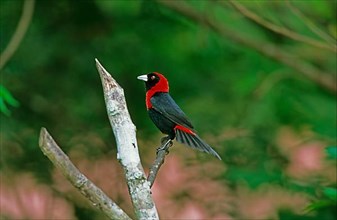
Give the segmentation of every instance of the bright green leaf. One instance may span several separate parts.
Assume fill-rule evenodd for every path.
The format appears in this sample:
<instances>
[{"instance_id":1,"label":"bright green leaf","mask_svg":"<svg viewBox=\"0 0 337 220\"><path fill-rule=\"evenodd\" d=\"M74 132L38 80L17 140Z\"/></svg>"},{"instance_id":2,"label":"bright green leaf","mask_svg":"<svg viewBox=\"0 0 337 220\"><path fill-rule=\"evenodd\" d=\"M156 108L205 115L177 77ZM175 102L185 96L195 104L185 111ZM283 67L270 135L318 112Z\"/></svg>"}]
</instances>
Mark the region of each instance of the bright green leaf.
<instances>
[{"instance_id":1,"label":"bright green leaf","mask_svg":"<svg viewBox=\"0 0 337 220\"><path fill-rule=\"evenodd\" d=\"M328 198L333 200L336 201L337 201L337 190L336 188L328 187L324 187L323 192L324 195L328 197Z\"/></svg>"},{"instance_id":2,"label":"bright green leaf","mask_svg":"<svg viewBox=\"0 0 337 220\"><path fill-rule=\"evenodd\" d=\"M10 116L10 112L11 113L7 105L15 107L19 106L19 102L11 95L10 91L5 88L4 86L0 85L0 112L7 116Z\"/></svg>"},{"instance_id":3,"label":"bright green leaf","mask_svg":"<svg viewBox=\"0 0 337 220\"><path fill-rule=\"evenodd\" d=\"M10 116L10 112L5 103L2 97L0 95L0 113L1 111L4 115L9 116Z\"/></svg>"},{"instance_id":4,"label":"bright green leaf","mask_svg":"<svg viewBox=\"0 0 337 220\"><path fill-rule=\"evenodd\" d=\"M304 210L306 212L310 212L320 209L331 206L335 205L335 202L334 202L330 200L322 200L314 202L307 206Z\"/></svg>"},{"instance_id":5,"label":"bright green leaf","mask_svg":"<svg viewBox=\"0 0 337 220\"><path fill-rule=\"evenodd\" d=\"M327 154L329 158L333 159L337 159L337 146L329 146L325 148Z\"/></svg>"},{"instance_id":6,"label":"bright green leaf","mask_svg":"<svg viewBox=\"0 0 337 220\"><path fill-rule=\"evenodd\" d=\"M5 88L4 86L0 85L0 96L3 100L5 102L12 106L16 107L19 106L19 102L11 95L10 91Z\"/></svg>"}]
</instances>

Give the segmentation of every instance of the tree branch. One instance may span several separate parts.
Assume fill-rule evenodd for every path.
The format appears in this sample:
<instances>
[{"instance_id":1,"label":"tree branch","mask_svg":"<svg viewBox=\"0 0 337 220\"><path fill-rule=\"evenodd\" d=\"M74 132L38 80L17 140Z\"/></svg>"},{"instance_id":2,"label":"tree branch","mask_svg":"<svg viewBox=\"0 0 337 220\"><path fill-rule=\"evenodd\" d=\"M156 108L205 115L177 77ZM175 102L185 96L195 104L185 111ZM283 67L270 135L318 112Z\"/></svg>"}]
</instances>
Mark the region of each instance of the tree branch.
<instances>
[{"instance_id":1,"label":"tree branch","mask_svg":"<svg viewBox=\"0 0 337 220\"><path fill-rule=\"evenodd\" d=\"M169 153L169 149L173 144L172 140L168 137L164 137L161 142L161 146L157 149L157 153L156 158L150 169L149 175L148 176L148 180L150 183L150 187L152 187L158 172L161 166L164 162L165 156Z\"/></svg>"},{"instance_id":2,"label":"tree branch","mask_svg":"<svg viewBox=\"0 0 337 220\"><path fill-rule=\"evenodd\" d=\"M286 0L286 3L287 5L296 16L301 19L306 26L314 33L322 39L324 40L330 44L335 46L335 48L337 47L336 44L336 39L335 39L327 33L323 31L312 21L308 18L297 8L288 0Z\"/></svg>"},{"instance_id":3,"label":"tree branch","mask_svg":"<svg viewBox=\"0 0 337 220\"><path fill-rule=\"evenodd\" d=\"M336 79L333 74L325 73L312 65L290 54L281 48L274 45L270 43L264 42L260 42L254 41L237 32L233 30L229 29L221 24L214 21L207 16L203 16L197 11L192 7L186 4L181 1L170 1L158 0L159 3L168 8L176 12L189 19L193 22L197 24L201 24L212 30L217 33L222 37L227 38L239 44L246 46L255 50L265 56L275 60L295 70L295 73L298 73L312 81L325 90L337 96L337 90Z\"/></svg>"},{"instance_id":4,"label":"tree branch","mask_svg":"<svg viewBox=\"0 0 337 220\"><path fill-rule=\"evenodd\" d=\"M21 42L28 28L31 21L34 10L34 8L35 0L25 0L24 2L22 14L17 27L9 43L0 56L0 70L1 70L14 54Z\"/></svg>"},{"instance_id":5,"label":"tree branch","mask_svg":"<svg viewBox=\"0 0 337 220\"><path fill-rule=\"evenodd\" d=\"M115 219L130 220L131 218L117 205L99 188L89 180L88 180L86 176L81 173L69 159L67 155L63 152L45 128L41 128L39 140L39 145L43 153L48 157L55 167L59 169L63 174L71 183L74 187L78 189L83 195L91 201L93 205L99 208L105 215L111 219Z\"/></svg>"},{"instance_id":6,"label":"tree branch","mask_svg":"<svg viewBox=\"0 0 337 220\"><path fill-rule=\"evenodd\" d=\"M97 59L95 59L97 68L101 78L107 111L109 120L114 133L117 145L117 158L120 162L124 170L129 191L136 215L140 219L159 219L155 205L151 196L150 185L146 178L142 165L141 165L136 137L136 129L130 117L126 103L123 90L119 85L104 68Z\"/></svg>"},{"instance_id":7,"label":"tree branch","mask_svg":"<svg viewBox=\"0 0 337 220\"><path fill-rule=\"evenodd\" d=\"M265 20L261 17L251 11L235 0L229 0L229 1L242 15L256 23L274 32L282 35L294 40L319 48L332 51L336 53L337 53L337 47L335 44L329 45L311 38L297 33L290 30L286 28L278 26L272 23ZM223 5L221 1L219 3Z\"/></svg>"}]
</instances>

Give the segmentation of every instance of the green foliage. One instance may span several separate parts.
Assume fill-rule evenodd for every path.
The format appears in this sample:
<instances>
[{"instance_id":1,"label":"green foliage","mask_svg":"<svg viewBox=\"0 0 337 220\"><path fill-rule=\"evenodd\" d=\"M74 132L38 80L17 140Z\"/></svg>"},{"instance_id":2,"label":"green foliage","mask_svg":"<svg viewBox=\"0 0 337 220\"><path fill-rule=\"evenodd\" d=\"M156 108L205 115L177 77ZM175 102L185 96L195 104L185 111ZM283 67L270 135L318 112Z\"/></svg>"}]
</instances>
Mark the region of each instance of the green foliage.
<instances>
[{"instance_id":1,"label":"green foliage","mask_svg":"<svg viewBox=\"0 0 337 220\"><path fill-rule=\"evenodd\" d=\"M330 159L335 159L336 161L337 157L337 146L329 146L327 147L326 148L326 152L328 156Z\"/></svg>"},{"instance_id":2,"label":"green foliage","mask_svg":"<svg viewBox=\"0 0 337 220\"><path fill-rule=\"evenodd\" d=\"M309 212L320 211L324 211L328 208L331 208L331 206L334 210L336 207L336 201L331 200L327 199L320 199L322 200L318 200L310 204L305 210L305 211Z\"/></svg>"},{"instance_id":3,"label":"green foliage","mask_svg":"<svg viewBox=\"0 0 337 220\"><path fill-rule=\"evenodd\" d=\"M323 190L323 192L324 196L325 196L334 201L335 203L337 200L337 189L335 188L328 187L324 187Z\"/></svg>"},{"instance_id":4,"label":"green foliage","mask_svg":"<svg viewBox=\"0 0 337 220\"><path fill-rule=\"evenodd\" d=\"M310 204L306 209L307 212L319 211L327 209L334 209L336 212L337 204L337 188L329 187L321 187L321 197L320 197ZM330 146L325 148L327 154L330 160L331 159L337 160L336 151L336 146Z\"/></svg>"},{"instance_id":5,"label":"green foliage","mask_svg":"<svg viewBox=\"0 0 337 220\"><path fill-rule=\"evenodd\" d=\"M8 107L8 106L17 107L19 106L19 103L12 95L4 86L0 85L0 112L7 116L10 116L11 113Z\"/></svg>"},{"instance_id":6,"label":"green foliage","mask_svg":"<svg viewBox=\"0 0 337 220\"><path fill-rule=\"evenodd\" d=\"M137 80L136 76L152 71L162 72L169 78L171 95L190 118L199 134L219 152L226 168L219 179L229 184L235 195L236 186L242 184L254 191L266 183L281 187L294 193L301 193L317 199L308 208L317 214L299 216L286 210L280 210L280 219L321 219L332 214L330 209L335 203L335 182L329 182L329 188L317 183L321 176L301 179L300 184L290 176L287 170L293 156L280 140L280 132L284 127L291 128L296 137L295 144L316 141L324 146L332 145L325 150L329 158L336 160L336 97L290 67L267 57L248 46L219 35L208 28L206 24L200 25L155 1L90 0L84 1L63 0L59 1L36 1L33 19L26 35L12 58L1 71L1 82L0 91L1 131L1 170L13 170L17 172L32 172L41 181L49 183L53 181L52 166L38 148L38 133L41 126L48 128L66 152L82 152L81 156L96 159L115 150L114 141L106 114L100 79L95 68L94 57L98 59L124 88L129 110L138 132L138 139L152 141L155 149L160 134L149 119L145 109L143 84ZM336 77L336 54L287 38L246 19L226 1L186 1L185 3L196 9L200 16L209 16L232 32L249 39L262 47L271 44L321 71ZM245 6L266 20L305 36L324 42L322 38L313 31L304 19L296 15L283 1L239 1ZM316 26L331 37L336 33L336 1L289 1L296 7ZM22 1L2 0L0 10L0 50L3 51L14 33L22 8ZM90 210L76 207L76 217L81 218L96 216ZM143 157L153 157L154 149L149 154ZM145 151L146 146L140 146L141 153ZM303 130L311 135L301 136ZM216 2L224 2L221 6ZM318 197L316 191L322 193Z\"/></svg>"}]
</instances>

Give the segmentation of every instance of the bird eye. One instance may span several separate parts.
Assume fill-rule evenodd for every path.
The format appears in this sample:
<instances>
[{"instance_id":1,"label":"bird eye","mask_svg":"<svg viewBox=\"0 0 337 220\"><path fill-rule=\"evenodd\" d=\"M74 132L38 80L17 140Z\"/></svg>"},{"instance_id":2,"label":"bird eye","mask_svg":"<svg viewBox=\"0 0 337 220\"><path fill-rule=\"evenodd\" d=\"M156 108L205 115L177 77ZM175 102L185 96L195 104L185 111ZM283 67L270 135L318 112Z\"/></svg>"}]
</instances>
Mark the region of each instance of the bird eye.
<instances>
[{"instance_id":1,"label":"bird eye","mask_svg":"<svg viewBox=\"0 0 337 220\"><path fill-rule=\"evenodd\" d=\"M156 78L153 74L153 76L151 76L151 80L154 80Z\"/></svg>"}]
</instances>

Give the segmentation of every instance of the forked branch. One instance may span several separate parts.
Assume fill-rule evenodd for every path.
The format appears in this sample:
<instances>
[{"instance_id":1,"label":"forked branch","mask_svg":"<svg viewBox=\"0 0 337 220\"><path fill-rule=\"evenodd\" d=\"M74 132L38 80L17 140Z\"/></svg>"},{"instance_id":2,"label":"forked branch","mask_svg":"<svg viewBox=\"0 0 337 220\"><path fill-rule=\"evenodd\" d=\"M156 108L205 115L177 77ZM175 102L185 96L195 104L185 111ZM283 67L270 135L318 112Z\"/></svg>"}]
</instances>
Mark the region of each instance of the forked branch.
<instances>
[{"instance_id":1,"label":"forked branch","mask_svg":"<svg viewBox=\"0 0 337 220\"><path fill-rule=\"evenodd\" d=\"M154 220L159 219L157 211L151 195L150 184L147 180L140 161L136 136L136 129L132 122L127 108L123 89L119 85L96 59L96 66L101 78L108 116L114 133L117 144L117 158L120 162L124 170L129 192L137 218L142 220L149 219ZM104 194L104 192L96 186L81 173L71 162L54 141L45 128L42 128L40 134L39 145L42 151L73 185L95 205L101 209L110 219L115 219L130 220L129 216Z\"/></svg>"},{"instance_id":2,"label":"forked branch","mask_svg":"<svg viewBox=\"0 0 337 220\"><path fill-rule=\"evenodd\" d=\"M49 159L53 163L56 168L60 170L65 177L69 180L71 184L81 192L84 196L90 200L92 204L99 208L109 219L113 219L130 220L131 218L115 203L99 188L77 169L74 164L70 161L68 157L60 148L45 128L41 128L40 136L39 141L39 145L42 151Z\"/></svg>"}]
</instances>

